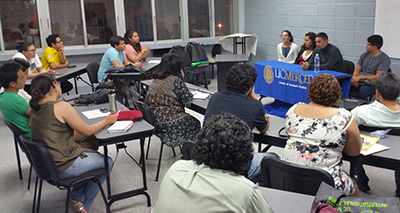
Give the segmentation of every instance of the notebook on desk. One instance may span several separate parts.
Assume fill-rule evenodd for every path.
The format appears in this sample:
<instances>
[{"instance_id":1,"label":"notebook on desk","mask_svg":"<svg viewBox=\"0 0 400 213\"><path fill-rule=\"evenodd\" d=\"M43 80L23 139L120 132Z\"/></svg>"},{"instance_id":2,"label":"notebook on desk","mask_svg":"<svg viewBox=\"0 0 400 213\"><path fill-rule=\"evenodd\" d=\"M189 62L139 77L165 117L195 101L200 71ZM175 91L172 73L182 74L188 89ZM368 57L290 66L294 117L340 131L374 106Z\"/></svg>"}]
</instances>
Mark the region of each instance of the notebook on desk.
<instances>
[{"instance_id":1,"label":"notebook on desk","mask_svg":"<svg viewBox=\"0 0 400 213\"><path fill-rule=\"evenodd\" d=\"M131 128L134 124L134 122L130 120L128 121L117 121L111 126L106 130L110 133L117 132L125 132Z\"/></svg>"}]
</instances>

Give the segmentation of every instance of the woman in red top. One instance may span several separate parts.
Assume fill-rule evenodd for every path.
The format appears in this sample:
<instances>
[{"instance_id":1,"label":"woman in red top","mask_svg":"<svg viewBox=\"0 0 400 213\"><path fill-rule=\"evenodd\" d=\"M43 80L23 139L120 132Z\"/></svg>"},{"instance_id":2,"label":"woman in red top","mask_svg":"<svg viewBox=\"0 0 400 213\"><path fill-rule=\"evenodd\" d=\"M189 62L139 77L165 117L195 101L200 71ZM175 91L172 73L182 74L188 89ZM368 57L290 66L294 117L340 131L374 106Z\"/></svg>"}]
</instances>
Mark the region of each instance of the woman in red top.
<instances>
[{"instance_id":1,"label":"woman in red top","mask_svg":"<svg viewBox=\"0 0 400 213\"><path fill-rule=\"evenodd\" d=\"M304 43L301 47L301 49L294 63L295 64L297 64L302 65L304 62L313 63L308 60L312 57L310 57L312 54L316 46L315 37L316 39L316 34L313 32L307 32L309 33L305 34Z\"/></svg>"}]
</instances>

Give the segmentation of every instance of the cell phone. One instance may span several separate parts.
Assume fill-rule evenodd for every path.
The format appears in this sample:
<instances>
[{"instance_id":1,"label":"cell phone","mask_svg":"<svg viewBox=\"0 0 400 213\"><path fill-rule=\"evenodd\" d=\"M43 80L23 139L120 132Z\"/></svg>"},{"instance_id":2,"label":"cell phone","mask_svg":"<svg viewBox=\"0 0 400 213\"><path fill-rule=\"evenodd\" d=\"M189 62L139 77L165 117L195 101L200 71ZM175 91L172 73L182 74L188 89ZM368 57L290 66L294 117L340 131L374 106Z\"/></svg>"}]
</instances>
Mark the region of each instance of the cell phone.
<instances>
[{"instance_id":1,"label":"cell phone","mask_svg":"<svg viewBox=\"0 0 400 213\"><path fill-rule=\"evenodd\" d=\"M74 68L78 65L69 65L66 67L70 68Z\"/></svg>"}]
</instances>

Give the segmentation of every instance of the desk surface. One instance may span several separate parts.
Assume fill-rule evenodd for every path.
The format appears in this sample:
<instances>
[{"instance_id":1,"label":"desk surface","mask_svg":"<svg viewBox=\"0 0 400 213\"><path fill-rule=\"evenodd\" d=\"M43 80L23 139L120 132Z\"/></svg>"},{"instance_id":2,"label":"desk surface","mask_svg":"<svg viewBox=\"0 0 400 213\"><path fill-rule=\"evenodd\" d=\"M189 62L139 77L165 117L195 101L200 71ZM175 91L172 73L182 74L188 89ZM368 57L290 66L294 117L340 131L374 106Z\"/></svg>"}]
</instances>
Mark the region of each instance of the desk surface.
<instances>
[{"instance_id":1,"label":"desk surface","mask_svg":"<svg viewBox=\"0 0 400 213\"><path fill-rule=\"evenodd\" d=\"M300 212L310 212L311 207L314 200L314 196L302 194L286 191L269 188L263 187L259 187L259 188L263 195L270 205L272 209L275 213L279 213Z\"/></svg>"},{"instance_id":2,"label":"desk surface","mask_svg":"<svg viewBox=\"0 0 400 213\"><path fill-rule=\"evenodd\" d=\"M217 54L216 57L215 61L218 63L223 62L248 62L249 60L247 54Z\"/></svg>"},{"instance_id":3,"label":"desk surface","mask_svg":"<svg viewBox=\"0 0 400 213\"><path fill-rule=\"evenodd\" d=\"M73 63L69 65L76 65L76 67L72 68L65 67L65 68L56 69L54 70L56 73L60 73L59 75L55 75L55 78L59 81L64 81L82 74L86 72L86 68L89 63ZM30 85L32 80L33 79L27 79L26 81L26 85Z\"/></svg>"},{"instance_id":4,"label":"desk surface","mask_svg":"<svg viewBox=\"0 0 400 213\"><path fill-rule=\"evenodd\" d=\"M112 133L108 133L106 129L110 126L107 126L100 131L94 134L99 141L99 145L102 146L109 144L131 140L137 139L143 137L148 137L152 135L154 127L145 121L143 120L141 121L136 121L132 127L128 131L124 132ZM83 115L82 112L95 109L105 108L109 108L109 103L104 103L96 106L97 107L89 106L79 106L75 108L79 115L83 120L83 121L89 125L93 124L100 121L104 119L104 117L100 118L90 119ZM119 108L122 106L119 102L117 108ZM127 110L125 107L123 111Z\"/></svg>"}]
</instances>

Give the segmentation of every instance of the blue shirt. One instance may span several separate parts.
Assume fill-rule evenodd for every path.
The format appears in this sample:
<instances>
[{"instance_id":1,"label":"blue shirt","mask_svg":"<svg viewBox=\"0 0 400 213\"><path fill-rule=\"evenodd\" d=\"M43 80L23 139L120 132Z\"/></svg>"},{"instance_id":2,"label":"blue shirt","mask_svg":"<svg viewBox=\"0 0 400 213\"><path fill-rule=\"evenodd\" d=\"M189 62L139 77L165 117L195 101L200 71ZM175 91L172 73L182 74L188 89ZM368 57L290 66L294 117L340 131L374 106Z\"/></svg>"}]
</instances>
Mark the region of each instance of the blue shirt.
<instances>
[{"instance_id":1,"label":"blue shirt","mask_svg":"<svg viewBox=\"0 0 400 213\"><path fill-rule=\"evenodd\" d=\"M113 68L112 61L117 61L120 63L118 64L123 64L123 60L126 56L124 51L121 51L119 54L118 51L113 47L109 47L103 56L101 60L100 65L98 72L98 81L100 82L107 77L107 74L105 72L110 69Z\"/></svg>"}]
</instances>

